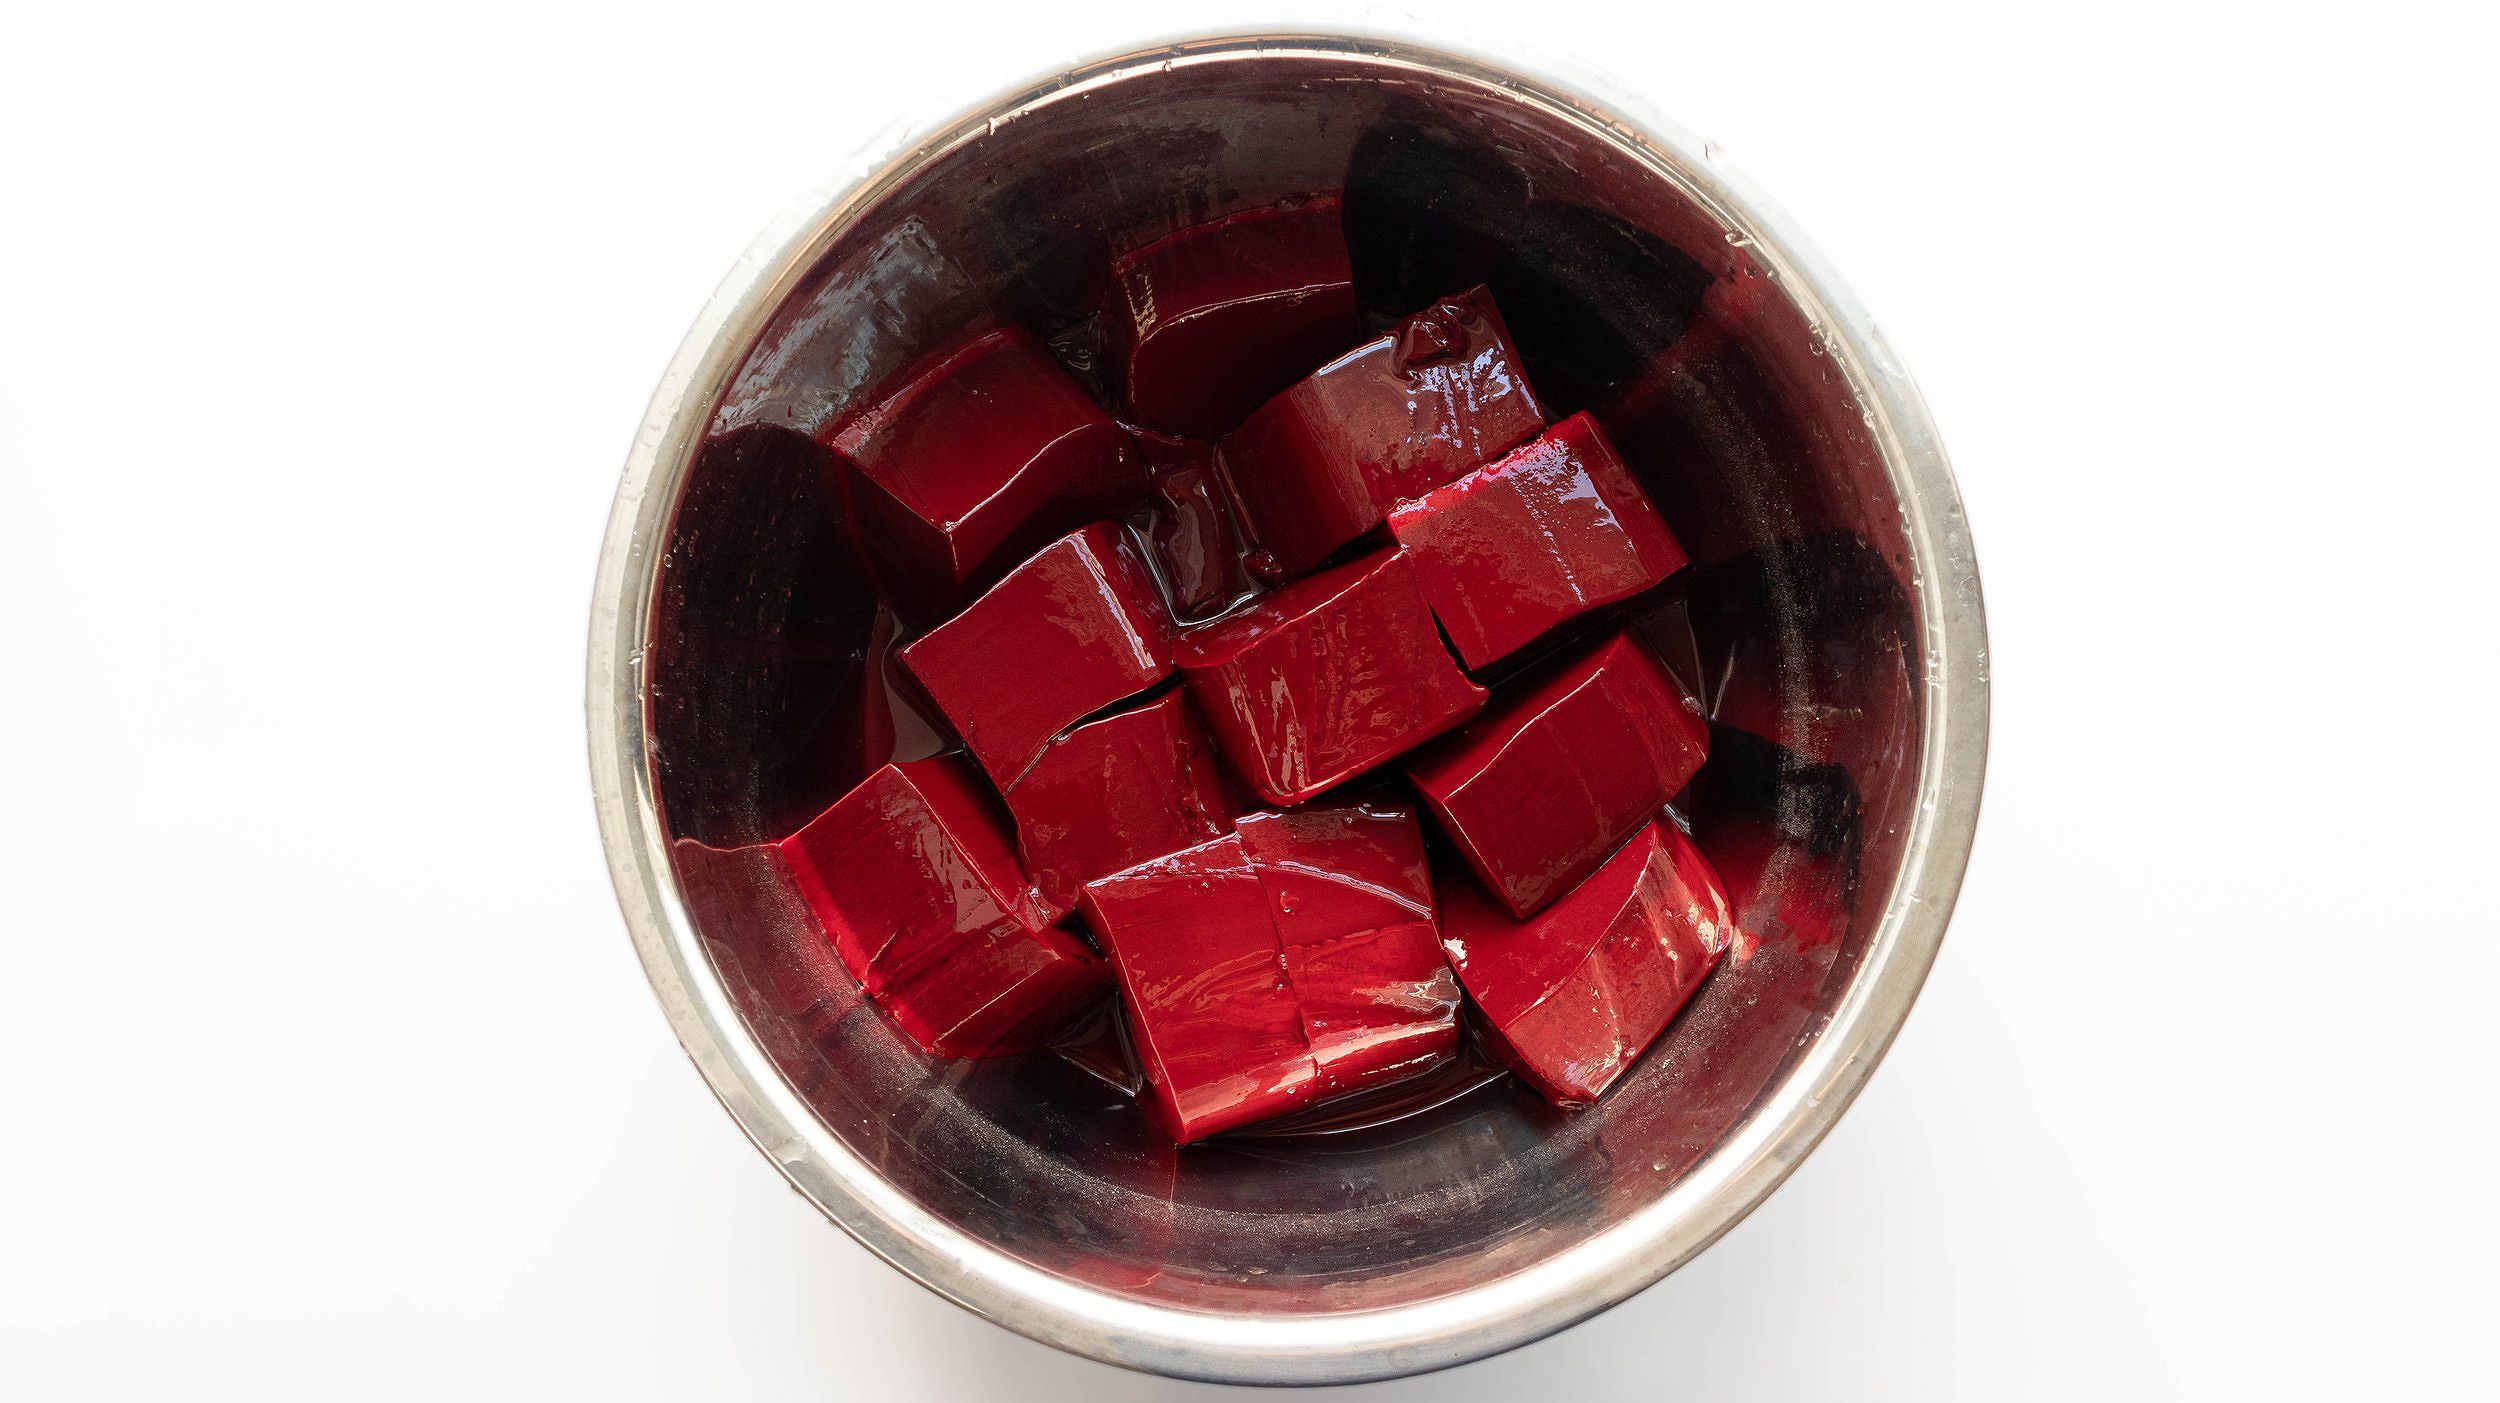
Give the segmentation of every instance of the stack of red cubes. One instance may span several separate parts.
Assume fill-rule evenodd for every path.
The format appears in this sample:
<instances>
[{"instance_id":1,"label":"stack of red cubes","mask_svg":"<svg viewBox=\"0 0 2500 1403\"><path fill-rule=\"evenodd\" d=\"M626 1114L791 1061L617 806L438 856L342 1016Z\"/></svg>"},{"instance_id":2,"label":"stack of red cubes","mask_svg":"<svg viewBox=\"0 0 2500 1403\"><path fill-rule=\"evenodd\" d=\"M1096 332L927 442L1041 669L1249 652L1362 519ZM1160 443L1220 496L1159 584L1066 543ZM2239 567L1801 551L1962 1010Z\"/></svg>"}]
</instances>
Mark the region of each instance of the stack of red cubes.
<instances>
[{"instance_id":1,"label":"stack of red cubes","mask_svg":"<svg viewBox=\"0 0 2500 1403\"><path fill-rule=\"evenodd\" d=\"M1025 329L992 329L945 349L872 404L822 432L858 553L903 631L899 673L959 748L883 765L813 820L767 847L851 978L915 1042L936 1056L983 1057L1045 1048L1116 995L1152 1115L1184 1143L1432 1072L1462 1054L1462 1014L1477 1048L1560 1105L1596 1099L1660 1036L1736 935L1722 884L1667 807L1703 765L1711 734L1698 706L1621 613L1685 569L1687 555L1595 419L1549 419L1490 294L1463 289L1366 338L1334 196L1321 194L1179 231L1115 259L1106 308L1105 408Z\"/></svg>"}]
</instances>

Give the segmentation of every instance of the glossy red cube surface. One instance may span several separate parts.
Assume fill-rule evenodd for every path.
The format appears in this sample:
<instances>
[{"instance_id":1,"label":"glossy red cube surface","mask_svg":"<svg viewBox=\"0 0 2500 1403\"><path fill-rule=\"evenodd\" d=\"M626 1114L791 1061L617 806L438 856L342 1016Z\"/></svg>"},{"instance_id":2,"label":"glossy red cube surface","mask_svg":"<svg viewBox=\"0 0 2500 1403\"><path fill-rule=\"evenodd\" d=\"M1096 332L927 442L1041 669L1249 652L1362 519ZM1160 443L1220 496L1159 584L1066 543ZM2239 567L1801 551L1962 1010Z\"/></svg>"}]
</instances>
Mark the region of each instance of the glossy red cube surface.
<instances>
[{"instance_id":1,"label":"glossy red cube surface","mask_svg":"<svg viewBox=\"0 0 2500 1403\"><path fill-rule=\"evenodd\" d=\"M1080 941L1059 928L1016 862L1005 831L978 779L954 756L884 766L808 825L776 845L798 891L846 966L873 1000L926 1051L949 1057L989 1056L1031 1049L1060 1030L1103 990L1105 969Z\"/></svg>"},{"instance_id":2,"label":"glossy red cube surface","mask_svg":"<svg viewBox=\"0 0 2500 1403\"><path fill-rule=\"evenodd\" d=\"M1129 438L1031 335L1012 327L972 339L921 367L908 382L875 405L831 426L824 439L851 465L847 477L859 541L899 608L919 619L940 618L1035 547L1087 520L1118 514L1143 496L1146 477Z\"/></svg>"},{"instance_id":3,"label":"glossy red cube surface","mask_svg":"<svg viewBox=\"0 0 2500 1403\"><path fill-rule=\"evenodd\" d=\"M1146 563L1124 529L1097 522L1047 545L949 621L904 647L899 656L962 739L967 750L1001 790L1012 786L1055 735L1084 717L1152 686L1171 672L1171 619Z\"/></svg>"},{"instance_id":4,"label":"glossy red cube surface","mask_svg":"<svg viewBox=\"0 0 2500 1403\"><path fill-rule=\"evenodd\" d=\"M1442 883L1442 939L1459 979L1484 1016L1488 1045L1505 1064L1557 1105L1593 1102L1664 1031L1724 953L1735 935L1726 894L1697 847L1670 821L1660 819L1641 831L1582 884L1534 917L1518 921L1463 878Z\"/></svg>"},{"instance_id":5,"label":"glossy red cube surface","mask_svg":"<svg viewBox=\"0 0 2500 1403\"><path fill-rule=\"evenodd\" d=\"M1297 582L1211 624L1183 632L1174 651L1188 689L1234 771L1271 804L1293 805L1425 741L1480 709L1487 694L1461 672L1443 645L1408 564L1398 552L1379 552Z\"/></svg>"},{"instance_id":6,"label":"glossy red cube surface","mask_svg":"<svg viewBox=\"0 0 2500 1403\"><path fill-rule=\"evenodd\" d=\"M1443 629L1468 667L1485 667L1581 613L1630 597L1664 581L1687 563L1685 554L1592 418L1582 413L1485 467L1394 509L1388 519L1393 537L1414 559L1418 580Z\"/></svg>"},{"instance_id":7,"label":"glossy red cube surface","mask_svg":"<svg viewBox=\"0 0 2500 1403\"><path fill-rule=\"evenodd\" d=\"M1228 835L1087 884L1080 907L1116 969L1154 1112L1173 1138L1184 1143L1284 1112L1315 1098L1319 1078L1279 952L1267 896L1238 835Z\"/></svg>"},{"instance_id":8,"label":"glossy red cube surface","mask_svg":"<svg viewBox=\"0 0 2500 1403\"><path fill-rule=\"evenodd\" d=\"M1178 1141L1190 1141L1428 1069L1456 1051L1458 986L1434 938L1432 890L1413 810L1391 803L1361 803L1305 813L1251 815L1232 834L1087 884L1081 906L1116 967L1155 1112Z\"/></svg>"},{"instance_id":9,"label":"glossy red cube surface","mask_svg":"<svg viewBox=\"0 0 2500 1403\"><path fill-rule=\"evenodd\" d=\"M1408 761L1407 773L1461 856L1514 917L1528 917L1582 882L1633 833L1652 822L1701 767L1708 751L1709 726L1676 681L1639 640L1620 632L1524 680L1497 700L1487 713Z\"/></svg>"},{"instance_id":10,"label":"glossy red cube surface","mask_svg":"<svg viewBox=\"0 0 2500 1403\"><path fill-rule=\"evenodd\" d=\"M1479 288L1428 306L1385 335L1348 351L1264 404L1221 442L1221 448L1249 519L1249 533L1290 573L1304 572L1381 522L1394 504L1440 486L1536 436L1545 418L1489 294Z\"/></svg>"},{"instance_id":11,"label":"glossy red cube surface","mask_svg":"<svg viewBox=\"0 0 2500 1403\"><path fill-rule=\"evenodd\" d=\"M1139 706L1074 728L1053 740L1004 795L1015 822L1024 867L1049 907L1061 913L1073 908L1085 882L1223 835L1240 810L1223 776L1213 746L1182 693L1175 690Z\"/></svg>"},{"instance_id":12,"label":"glossy red cube surface","mask_svg":"<svg viewBox=\"0 0 2500 1403\"><path fill-rule=\"evenodd\" d=\"M1340 226L1340 202L1332 192L1243 212L1181 230L1116 259L1107 321L1128 413L1137 423L1165 432L1210 439L1235 427L1249 412L1361 337L1361 326Z\"/></svg>"},{"instance_id":13,"label":"glossy red cube surface","mask_svg":"<svg viewBox=\"0 0 2500 1403\"><path fill-rule=\"evenodd\" d=\"M1436 1064L1455 1052L1459 988L1440 947L1427 857L1411 803L1373 800L1321 809L1245 816L1237 828L1269 898L1281 955L1319 1076L1320 1100L1395 1081Z\"/></svg>"}]
</instances>

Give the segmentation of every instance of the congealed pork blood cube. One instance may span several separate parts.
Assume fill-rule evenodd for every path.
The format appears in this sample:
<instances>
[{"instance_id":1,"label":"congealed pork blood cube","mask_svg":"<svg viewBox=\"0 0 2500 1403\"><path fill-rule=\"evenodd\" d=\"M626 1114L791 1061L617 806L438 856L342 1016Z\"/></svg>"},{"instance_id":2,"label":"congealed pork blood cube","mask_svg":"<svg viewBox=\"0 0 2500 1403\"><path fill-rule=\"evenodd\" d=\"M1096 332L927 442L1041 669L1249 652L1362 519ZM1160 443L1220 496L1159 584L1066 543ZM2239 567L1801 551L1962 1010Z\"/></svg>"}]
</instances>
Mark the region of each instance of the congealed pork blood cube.
<instances>
[{"instance_id":1,"label":"congealed pork blood cube","mask_svg":"<svg viewBox=\"0 0 2500 1403\"><path fill-rule=\"evenodd\" d=\"M1116 969L1154 1108L1168 1132L1184 1143L1283 1112L1314 1098L1319 1078L1280 956L1268 899L1238 835L1229 835L1086 884L1081 909Z\"/></svg>"},{"instance_id":2,"label":"congealed pork blood cube","mask_svg":"<svg viewBox=\"0 0 2500 1403\"><path fill-rule=\"evenodd\" d=\"M1431 883L1412 809L1383 801L1320 810L1246 816L1229 835L1086 884L1081 905L1118 972L1153 1107L1174 1138L1186 1142L1427 1070L1456 1051L1458 986L1436 942Z\"/></svg>"},{"instance_id":3,"label":"congealed pork blood cube","mask_svg":"<svg viewBox=\"0 0 2500 1403\"><path fill-rule=\"evenodd\" d=\"M903 648L900 655L982 768L1003 789L1013 785L1053 736L1085 716L1152 686L1171 672L1171 620L1147 565L1121 527L1097 522L1049 544L949 621Z\"/></svg>"},{"instance_id":4,"label":"congealed pork blood cube","mask_svg":"<svg viewBox=\"0 0 2500 1403\"><path fill-rule=\"evenodd\" d=\"M1387 334L1345 353L1267 402L1222 441L1221 451L1247 514L1249 533L1290 573L1304 572L1379 523L1396 502L1428 492L1537 435L1545 418L1489 294L1477 288L1425 307Z\"/></svg>"},{"instance_id":5,"label":"congealed pork blood cube","mask_svg":"<svg viewBox=\"0 0 2500 1403\"><path fill-rule=\"evenodd\" d=\"M1188 690L1234 769L1261 797L1279 806L1296 804L1455 725L1482 707L1487 693L1464 675L1443 646L1408 562L1399 552L1383 551L1312 576L1262 597L1235 613L1182 634L1174 651Z\"/></svg>"},{"instance_id":6,"label":"congealed pork blood cube","mask_svg":"<svg viewBox=\"0 0 2500 1403\"><path fill-rule=\"evenodd\" d=\"M1688 563L1682 550L1593 419L1583 413L1496 461L1390 512L1390 532L1414 560L1417 578L1442 627L1469 668L1486 667L1581 613L1629 597L1660 583Z\"/></svg>"},{"instance_id":7,"label":"congealed pork blood cube","mask_svg":"<svg viewBox=\"0 0 2500 1403\"><path fill-rule=\"evenodd\" d=\"M979 781L953 756L885 766L777 848L837 954L876 1003L926 1051L949 1057L989 1056L1031 1049L1062 1029L1102 989L1106 971L1081 942L1052 924L1052 915L1028 885Z\"/></svg>"},{"instance_id":8,"label":"congealed pork blood cube","mask_svg":"<svg viewBox=\"0 0 2500 1403\"><path fill-rule=\"evenodd\" d=\"M1282 960L1298 1002L1324 1099L1403 1078L1440 1062L1455 1050L1458 985L1439 946L1428 861L1412 805L1375 799L1338 807L1245 816L1236 826L1268 894Z\"/></svg>"},{"instance_id":9,"label":"congealed pork blood cube","mask_svg":"<svg viewBox=\"0 0 2500 1403\"><path fill-rule=\"evenodd\" d=\"M1727 949L1735 933L1726 896L1706 859L1673 822L1660 818L1636 835L1582 884L1537 915L1521 922L1504 912L1462 877L1441 884L1443 944L1465 990L1483 1014L1490 1051L1541 1093L1559 1105L1584 1104L1601 1095L1666 1028Z\"/></svg>"},{"instance_id":10,"label":"congealed pork blood cube","mask_svg":"<svg viewBox=\"0 0 2500 1403\"><path fill-rule=\"evenodd\" d=\"M847 479L860 542L900 608L919 619L941 617L1035 546L1090 519L1115 515L1143 496L1146 479L1130 440L1029 333L1011 327L969 340L923 367L902 387L867 410L831 426L825 438L852 466Z\"/></svg>"},{"instance_id":11,"label":"congealed pork blood cube","mask_svg":"<svg viewBox=\"0 0 2500 1403\"><path fill-rule=\"evenodd\" d=\"M1180 691L1173 691L1141 706L1075 727L1048 743L1030 767L1003 793L1016 825L1023 865L1049 906L1058 913L1072 909L1085 882L1222 835L1239 810L1219 769L1213 747Z\"/></svg>"},{"instance_id":12,"label":"congealed pork blood cube","mask_svg":"<svg viewBox=\"0 0 2500 1403\"><path fill-rule=\"evenodd\" d=\"M1170 590L1176 612L1185 619L1202 618L1219 610L1250 589L1241 536L1230 489L1211 441L1170 438L1140 430L1136 436L1149 468L1155 509L1149 535L1159 569Z\"/></svg>"},{"instance_id":13,"label":"congealed pork blood cube","mask_svg":"<svg viewBox=\"0 0 2500 1403\"><path fill-rule=\"evenodd\" d=\"M1654 820L1703 764L1708 747L1708 726L1672 676L1638 640L1620 632L1528 680L1479 718L1406 763L1409 776L1462 857L1514 917L1529 917L1582 881L1638 829Z\"/></svg>"},{"instance_id":14,"label":"congealed pork blood cube","mask_svg":"<svg viewBox=\"0 0 2500 1403\"><path fill-rule=\"evenodd\" d=\"M1360 337L1361 330L1340 223L1340 201L1332 192L1241 212L1174 233L1114 260L1108 320L1130 418L1161 431L1210 439L1233 428L1254 408Z\"/></svg>"}]
</instances>

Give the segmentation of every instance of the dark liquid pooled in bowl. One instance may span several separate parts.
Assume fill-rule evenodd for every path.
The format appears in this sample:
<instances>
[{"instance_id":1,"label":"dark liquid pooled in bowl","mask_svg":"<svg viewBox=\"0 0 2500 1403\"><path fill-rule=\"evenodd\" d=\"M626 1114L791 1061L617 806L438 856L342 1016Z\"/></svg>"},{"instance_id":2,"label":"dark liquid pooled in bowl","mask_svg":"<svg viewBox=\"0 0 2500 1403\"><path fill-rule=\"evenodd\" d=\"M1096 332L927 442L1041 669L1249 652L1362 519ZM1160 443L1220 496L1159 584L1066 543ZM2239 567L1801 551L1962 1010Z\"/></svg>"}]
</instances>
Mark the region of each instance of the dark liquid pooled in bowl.
<instances>
[{"instance_id":1,"label":"dark liquid pooled in bowl","mask_svg":"<svg viewBox=\"0 0 2500 1403\"><path fill-rule=\"evenodd\" d=\"M1186 1279L1213 1308L1263 1270L1327 1281L1364 1270L1383 1240L1414 1240L1420 1280L1467 1249L1452 1219L1490 1195L1535 1203L1544 1222L1618 1214L1625 1171L1671 1179L1703 1154L1819 1028L1864 936L1860 888L1895 862L1920 717L1907 568L1889 503L1840 487L1875 459L1863 425L1778 289L1702 216L1636 190L1626 172L1576 165L1560 137L1518 127L1508 108L1386 86L1332 96L1345 110L1295 126L1308 89L1288 83L1274 98L1207 96L1202 119L1157 104L1083 118L1111 135L1043 148L1041 123L1001 137L1038 143L946 185L910 190L834 251L750 355L693 467L666 550L647 653L654 774L692 916L751 1026L825 1124L919 1199L1028 1256L1130 1291ZM879 600L821 437L943 347L987 329L1019 325L1117 418L1120 341L1103 314L1115 251L1203 220L1315 190L1339 190L1359 331L1379 332L1431 302L1481 284L1501 310L1550 424L1588 411L1693 559L1667 582L1589 612L1471 674L1497 695L1619 629L1637 636L1711 716L1710 758L1672 808L1724 881L1743 940L1661 1040L1595 1108L1559 1111L1520 1084L1466 1024L1457 1052L1410 1080L1307 1107L1176 1150L1138 1104L1138 1066L1116 1001L1102 1001L1050 1048L991 1060L945 1061L912 1048L836 965L810 964L797 902L745 850L784 838L881 766L958 750L900 653L930 622ZM1189 443L1130 427L1143 488L1120 517L1184 629L1226 615L1277 584L1277 566L1224 535L1240 509ZM1147 172L1221 172L1193 195L1129 199ZM1079 1259L1018 1226L1026 1215L1118 1250ZM1381 550L1385 525L1347 542L1314 570ZM1436 863L1451 856L1439 827L1424 822Z\"/></svg>"}]
</instances>

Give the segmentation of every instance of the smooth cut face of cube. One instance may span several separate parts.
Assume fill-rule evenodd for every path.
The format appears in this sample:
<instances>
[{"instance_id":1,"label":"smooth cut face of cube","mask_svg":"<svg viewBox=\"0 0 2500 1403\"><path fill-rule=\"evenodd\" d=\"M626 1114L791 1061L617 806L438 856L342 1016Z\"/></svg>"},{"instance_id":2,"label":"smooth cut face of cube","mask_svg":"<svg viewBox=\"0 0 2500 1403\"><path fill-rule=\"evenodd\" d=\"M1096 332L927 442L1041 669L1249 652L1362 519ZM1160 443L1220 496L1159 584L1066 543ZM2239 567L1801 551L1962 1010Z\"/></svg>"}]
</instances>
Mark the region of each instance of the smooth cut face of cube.
<instances>
[{"instance_id":1,"label":"smooth cut face of cube","mask_svg":"<svg viewBox=\"0 0 2500 1403\"><path fill-rule=\"evenodd\" d=\"M826 439L849 463L848 484L860 542L899 608L916 619L940 618L1038 545L1088 520L1115 515L1142 497L1147 483L1130 440L1031 335L1013 328L982 335L933 360L885 400L831 427Z\"/></svg>"},{"instance_id":2,"label":"smooth cut face of cube","mask_svg":"<svg viewBox=\"0 0 2500 1403\"><path fill-rule=\"evenodd\" d=\"M1053 926L1038 931L1002 933L964 943L942 963L928 967L916 978L890 988L879 1004L899 1026L932 1055L956 1058L986 1057L1029 1051L1044 1045L1100 1000L1109 983L1107 966L1067 932Z\"/></svg>"},{"instance_id":3,"label":"smooth cut face of cube","mask_svg":"<svg viewBox=\"0 0 2500 1403\"><path fill-rule=\"evenodd\" d=\"M1283 961L1301 1013L1325 1099L1402 1078L1439 1063L1456 1051L1459 989L1439 944L1428 862L1412 804L1375 798L1335 808L1245 816L1237 826L1269 898Z\"/></svg>"},{"instance_id":4,"label":"smooth cut face of cube","mask_svg":"<svg viewBox=\"0 0 2500 1403\"><path fill-rule=\"evenodd\" d=\"M1182 692L1174 691L1132 709L1075 727L1053 740L1004 796L1015 821L1023 865L1050 908L1061 913L1074 907L1084 882L1220 837L1240 811L1223 776L1213 746Z\"/></svg>"},{"instance_id":5,"label":"smooth cut face of cube","mask_svg":"<svg viewBox=\"0 0 2500 1403\"><path fill-rule=\"evenodd\" d=\"M1235 825L1271 893L1279 939L1285 945L1311 945L1389 926L1433 919L1432 885L1421 831L1412 802L1374 793L1355 801L1306 810L1241 815Z\"/></svg>"},{"instance_id":6,"label":"smooth cut face of cube","mask_svg":"<svg viewBox=\"0 0 2500 1403\"><path fill-rule=\"evenodd\" d=\"M1726 894L1698 849L1671 821L1659 820L1640 832L1579 887L1528 921L1512 918L1463 877L1442 884L1442 941L1462 984L1483 1013L1491 1047L1511 1069L1553 1102L1568 1106L1594 1101L1667 1027L1735 938Z\"/></svg>"},{"instance_id":7,"label":"smooth cut face of cube","mask_svg":"<svg viewBox=\"0 0 2500 1403\"><path fill-rule=\"evenodd\" d=\"M1171 672L1171 620L1147 565L1122 528L1098 522L1051 543L950 620L905 647L899 654L981 767L1002 790L1014 784L1051 738L1080 719L1154 685Z\"/></svg>"},{"instance_id":8,"label":"smooth cut face of cube","mask_svg":"<svg viewBox=\"0 0 2500 1403\"><path fill-rule=\"evenodd\" d=\"M1335 193L1327 193L1236 214L1178 231L1115 260L1108 320L1119 362L1125 402L1133 421L1164 432L1210 439L1228 431L1259 405L1359 339L1361 331Z\"/></svg>"},{"instance_id":9,"label":"smooth cut face of cube","mask_svg":"<svg viewBox=\"0 0 2500 1403\"><path fill-rule=\"evenodd\" d=\"M1180 1140L1193 1140L1427 1070L1456 1053L1459 989L1438 943L1430 874L1412 805L1371 799L1321 810L1244 816L1231 835L1087 884L1081 906L1116 965L1159 1114Z\"/></svg>"},{"instance_id":10,"label":"smooth cut face of cube","mask_svg":"<svg viewBox=\"0 0 2500 1403\"><path fill-rule=\"evenodd\" d=\"M1545 417L1489 295L1479 288L1428 306L1390 332L1337 358L1262 406L1222 441L1221 449L1242 499L1251 535L1290 573L1304 572L1379 523L1394 504L1436 488L1537 436Z\"/></svg>"},{"instance_id":11,"label":"smooth cut face of cube","mask_svg":"<svg viewBox=\"0 0 2500 1403\"><path fill-rule=\"evenodd\" d=\"M1407 762L1408 775L1455 847L1490 892L1517 918L1531 916L1587 877L1633 833L1653 821L1700 768L1708 753L1709 726L1676 681L1640 641L1619 632L1525 679L1480 717Z\"/></svg>"},{"instance_id":12,"label":"smooth cut face of cube","mask_svg":"<svg viewBox=\"0 0 2500 1403\"><path fill-rule=\"evenodd\" d=\"M1080 906L1117 972L1156 1114L1176 1141L1186 1143L1308 1104L1320 1081L1281 958L1266 894L1236 834L1088 883Z\"/></svg>"},{"instance_id":13,"label":"smooth cut face of cube","mask_svg":"<svg viewBox=\"0 0 2500 1403\"><path fill-rule=\"evenodd\" d=\"M1380 552L1295 583L1209 625L1184 632L1174 650L1188 689L1233 769L1263 798L1282 807L1301 802L1448 729L1481 708L1487 694L1460 671L1443 645L1407 563L1396 552Z\"/></svg>"},{"instance_id":14,"label":"smooth cut face of cube","mask_svg":"<svg viewBox=\"0 0 2500 1403\"><path fill-rule=\"evenodd\" d=\"M943 756L883 767L808 825L776 845L796 888L840 958L872 999L928 1052L955 1057L996 1055L1035 1047L1076 1015L1104 986L1105 970L1080 942L1052 925L1051 914L1026 882L986 792L958 758Z\"/></svg>"},{"instance_id":15,"label":"smooth cut face of cube","mask_svg":"<svg viewBox=\"0 0 2500 1403\"><path fill-rule=\"evenodd\" d=\"M1581 613L1633 596L1660 583L1688 563L1683 551L1591 417L1577 414L1527 446L1391 512L1390 529L1400 546L1413 553L1418 578L1437 618L1468 667L1486 667Z\"/></svg>"},{"instance_id":16,"label":"smooth cut face of cube","mask_svg":"<svg viewBox=\"0 0 2500 1403\"><path fill-rule=\"evenodd\" d=\"M1439 943L1437 925L1427 920L1389 926L1322 943L1285 946L1282 956L1289 980L1295 987L1320 1083L1319 1100L1398 1082L1440 1065L1457 1052L1459 988Z\"/></svg>"}]
</instances>

